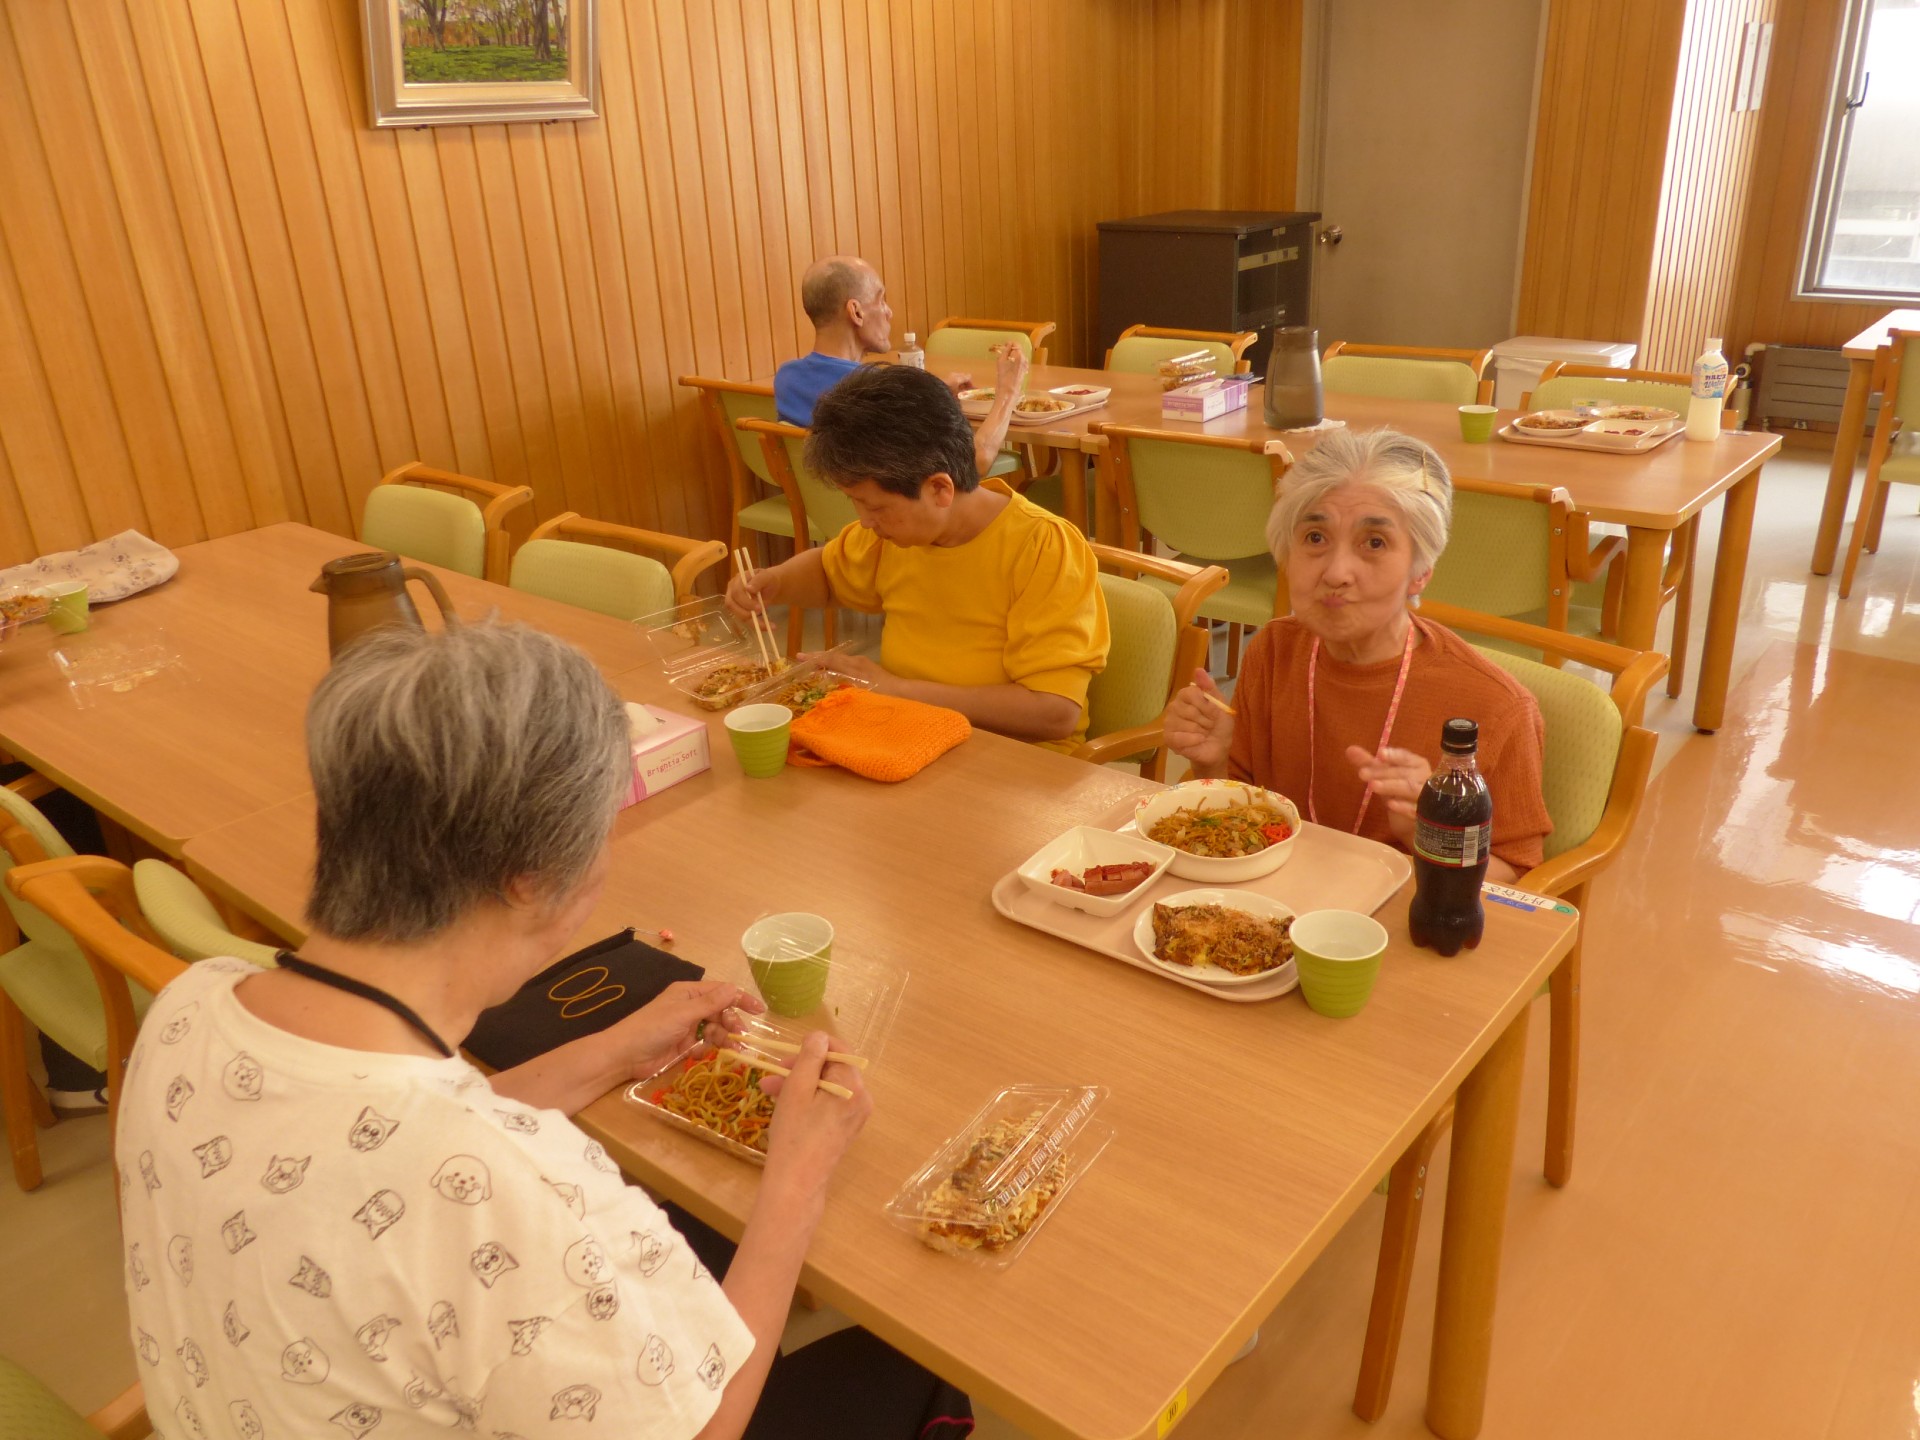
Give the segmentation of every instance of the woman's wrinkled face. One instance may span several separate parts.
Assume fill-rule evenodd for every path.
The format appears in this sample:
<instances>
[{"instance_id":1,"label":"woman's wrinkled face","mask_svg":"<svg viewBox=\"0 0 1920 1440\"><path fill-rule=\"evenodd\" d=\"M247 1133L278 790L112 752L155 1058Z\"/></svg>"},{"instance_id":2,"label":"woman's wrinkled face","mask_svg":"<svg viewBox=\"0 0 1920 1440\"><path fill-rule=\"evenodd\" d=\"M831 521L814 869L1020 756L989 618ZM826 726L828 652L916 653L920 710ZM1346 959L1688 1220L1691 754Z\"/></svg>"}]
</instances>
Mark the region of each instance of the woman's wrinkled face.
<instances>
[{"instance_id":1,"label":"woman's wrinkled face","mask_svg":"<svg viewBox=\"0 0 1920 1440\"><path fill-rule=\"evenodd\" d=\"M1415 575L1413 547L1396 499L1374 484L1352 482L1332 489L1300 515L1288 544L1287 571L1293 612L1310 631L1329 642L1365 650L1368 641L1387 633L1431 576L1431 569Z\"/></svg>"}]
</instances>

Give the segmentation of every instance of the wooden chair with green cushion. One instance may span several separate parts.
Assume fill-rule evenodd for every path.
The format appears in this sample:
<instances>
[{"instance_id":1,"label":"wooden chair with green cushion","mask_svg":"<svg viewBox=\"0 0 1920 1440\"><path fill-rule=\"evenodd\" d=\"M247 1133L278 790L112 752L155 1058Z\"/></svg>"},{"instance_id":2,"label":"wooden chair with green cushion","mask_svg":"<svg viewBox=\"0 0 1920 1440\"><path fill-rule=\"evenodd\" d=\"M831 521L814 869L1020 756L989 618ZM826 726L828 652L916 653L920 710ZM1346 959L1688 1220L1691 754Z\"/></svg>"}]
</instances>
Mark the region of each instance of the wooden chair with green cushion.
<instances>
[{"instance_id":1,"label":"wooden chair with green cushion","mask_svg":"<svg viewBox=\"0 0 1920 1440\"><path fill-rule=\"evenodd\" d=\"M1119 373L1155 374L1160 363L1204 349L1213 354L1218 375L1250 373L1251 363L1243 357L1258 337L1256 332L1221 332L1132 325L1122 331L1106 354L1103 369Z\"/></svg>"},{"instance_id":2,"label":"wooden chair with green cushion","mask_svg":"<svg viewBox=\"0 0 1920 1440\"><path fill-rule=\"evenodd\" d=\"M1337 341L1327 347L1322 360L1322 380L1325 391L1389 398L1435 401L1456 404L1489 403L1494 383L1485 375L1492 358L1492 350L1376 345Z\"/></svg>"},{"instance_id":3,"label":"wooden chair with green cushion","mask_svg":"<svg viewBox=\"0 0 1920 1440\"><path fill-rule=\"evenodd\" d=\"M103 1069L107 1076L109 1128L115 1129L124 1075L137 1031L151 996L187 969L187 962L168 952L140 910L131 871L119 862L103 856L82 855L11 866L3 876L9 895L38 910L69 935L92 973L97 994L96 1007L105 1007L106 1042Z\"/></svg>"},{"instance_id":4,"label":"wooden chair with green cushion","mask_svg":"<svg viewBox=\"0 0 1920 1440\"><path fill-rule=\"evenodd\" d=\"M857 520L857 512L844 493L811 470L805 463L804 448L809 431L783 422L745 419L738 426L758 441L768 473L783 493L789 507L796 552L825 543ZM799 606L789 607L789 653L798 653L803 643L804 613ZM826 646L832 646L837 638L837 611L829 606L824 615L823 630Z\"/></svg>"},{"instance_id":5,"label":"wooden chair with green cushion","mask_svg":"<svg viewBox=\"0 0 1920 1440\"><path fill-rule=\"evenodd\" d=\"M80 947L54 919L0 886L0 1030L0 1111L4 1111L16 1180L24 1191L37 1188L42 1178L35 1128L53 1124L53 1115L30 1075L26 1021L89 1067L106 1071L110 1052L108 1030L100 995ZM53 788L36 775L0 788L0 878L16 867L74 855L71 848L28 798ZM136 1005L143 1011L149 997L142 995Z\"/></svg>"},{"instance_id":6,"label":"wooden chair with green cushion","mask_svg":"<svg viewBox=\"0 0 1920 1440\"><path fill-rule=\"evenodd\" d=\"M136 861L132 868L134 890L139 908L166 949L180 959L191 961L220 957L238 957L265 968L278 964L276 947L237 935L227 925L211 900L190 877L165 860L149 858Z\"/></svg>"},{"instance_id":7,"label":"wooden chair with green cushion","mask_svg":"<svg viewBox=\"0 0 1920 1440\"><path fill-rule=\"evenodd\" d=\"M1577 607L1572 603L1574 583L1598 576L1625 547L1620 537L1605 537L1589 549L1586 518L1573 510L1568 492L1557 487L1455 478L1449 542L1422 597L1548 629L1586 635L1599 635L1602 615L1597 607Z\"/></svg>"},{"instance_id":8,"label":"wooden chair with green cushion","mask_svg":"<svg viewBox=\"0 0 1920 1440\"><path fill-rule=\"evenodd\" d=\"M685 375L678 377L679 384L696 390L709 428L717 439L727 468L730 529L726 553L731 554L741 546L744 533L793 538L791 510L767 466L757 438L736 428L743 419L778 420L772 385Z\"/></svg>"},{"instance_id":9,"label":"wooden chair with green cushion","mask_svg":"<svg viewBox=\"0 0 1920 1440\"><path fill-rule=\"evenodd\" d=\"M1500 651L1481 645L1488 659L1508 671L1533 694L1541 710L1546 734L1542 791L1553 826L1542 863L1516 880L1518 889L1567 901L1583 914L1573 946L1550 978L1548 1117L1544 1170L1550 1184L1564 1187L1571 1174L1579 1058L1582 949L1595 879L1615 860L1631 834L1646 791L1657 738L1641 724L1647 694L1666 668L1666 658L1435 603L1422 605L1422 613L1477 642L1500 641ZM1390 1171L1387 1210L1354 1411L1369 1422L1383 1413L1392 1381L1431 1155L1453 1116L1448 1103ZM1611 693L1578 674L1519 657L1510 650L1535 650L1612 675Z\"/></svg>"},{"instance_id":10,"label":"wooden chair with green cushion","mask_svg":"<svg viewBox=\"0 0 1920 1440\"><path fill-rule=\"evenodd\" d=\"M726 547L718 540L701 541L582 517L567 511L539 526L515 554L509 583L513 588L629 621L662 611L695 598L694 581L726 556Z\"/></svg>"},{"instance_id":11,"label":"wooden chair with green cushion","mask_svg":"<svg viewBox=\"0 0 1920 1440\"><path fill-rule=\"evenodd\" d=\"M1897 330L1891 333L1889 364L1884 396L1869 452L1866 475L1841 574L1839 597L1849 598L1862 550L1877 553L1891 483L1920 484L1920 438L1914 434L1920 427L1920 331ZM1896 451L1896 438L1906 442Z\"/></svg>"},{"instance_id":12,"label":"wooden chair with green cushion","mask_svg":"<svg viewBox=\"0 0 1920 1440\"><path fill-rule=\"evenodd\" d=\"M1691 376L1685 373L1595 366L1573 362L1548 362L1534 391L1522 397L1521 410L1565 409L1581 403L1658 406L1686 415L1691 395ZM1677 696L1684 684L1698 532L1697 516L1672 532L1661 582L1659 607L1675 603L1675 635L1669 647L1671 665L1667 679L1667 694ZM1599 635L1611 639L1616 633L1625 572L1624 560L1609 566L1604 578L1588 578L1575 586L1575 604L1590 608L1598 605L1603 615Z\"/></svg>"},{"instance_id":13,"label":"wooden chair with green cushion","mask_svg":"<svg viewBox=\"0 0 1920 1440\"><path fill-rule=\"evenodd\" d=\"M142 1386L136 1384L90 1416L82 1416L29 1372L4 1356L0 1356L0 1440L113 1440L143 1440L154 1433L146 1413Z\"/></svg>"},{"instance_id":14,"label":"wooden chair with green cushion","mask_svg":"<svg viewBox=\"0 0 1920 1440\"><path fill-rule=\"evenodd\" d=\"M1088 739L1073 754L1096 765L1123 760L1141 760L1143 776L1164 781L1166 766L1162 719L1167 704L1195 669L1206 663L1210 633L1195 622L1203 602L1228 582L1228 572L1221 566L1200 567L1098 544L1091 546L1101 567L1099 580L1107 606L1111 639L1107 665L1090 683ZM1149 576L1161 584L1144 583Z\"/></svg>"},{"instance_id":15,"label":"wooden chair with green cushion","mask_svg":"<svg viewBox=\"0 0 1920 1440\"><path fill-rule=\"evenodd\" d=\"M1101 489L1117 510L1122 549L1139 552L1148 533L1176 551L1177 558L1192 565L1221 564L1229 573L1228 583L1204 601L1198 612L1201 619L1229 623L1229 673L1237 667L1240 627L1256 628L1280 613L1276 565L1266 547L1265 528L1279 480L1293 460L1280 442L1097 424L1088 429L1105 441L1098 457ZM1145 583L1178 588L1148 576Z\"/></svg>"},{"instance_id":16,"label":"wooden chair with green cushion","mask_svg":"<svg viewBox=\"0 0 1920 1440\"><path fill-rule=\"evenodd\" d=\"M363 511L360 539L369 544L467 575L505 584L513 541L506 527L507 517L532 504L535 494L529 486L509 486L413 462L390 471L369 494Z\"/></svg>"},{"instance_id":17,"label":"wooden chair with green cushion","mask_svg":"<svg viewBox=\"0 0 1920 1440\"><path fill-rule=\"evenodd\" d=\"M1047 364L1045 341L1056 328L1055 321L1035 322L1013 320L948 317L938 322L924 339L923 350L927 357L992 362L992 347L1011 341L1018 345L1035 367Z\"/></svg>"}]
</instances>

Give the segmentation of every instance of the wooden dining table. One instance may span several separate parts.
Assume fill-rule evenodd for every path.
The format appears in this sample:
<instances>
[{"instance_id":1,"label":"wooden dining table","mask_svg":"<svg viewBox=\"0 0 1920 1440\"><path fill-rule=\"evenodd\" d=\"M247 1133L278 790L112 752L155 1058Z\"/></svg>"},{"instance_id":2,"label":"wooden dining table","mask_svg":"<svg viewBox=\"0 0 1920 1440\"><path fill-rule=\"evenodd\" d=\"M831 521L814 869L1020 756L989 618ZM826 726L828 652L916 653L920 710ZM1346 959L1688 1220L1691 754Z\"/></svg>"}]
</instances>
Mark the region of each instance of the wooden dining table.
<instances>
[{"instance_id":1,"label":"wooden dining table","mask_svg":"<svg viewBox=\"0 0 1920 1440\"><path fill-rule=\"evenodd\" d=\"M1515 484L1560 486L1589 519L1624 525L1628 540L1617 642L1631 649L1655 649L1668 544L1676 532L1718 498L1724 500L1693 712L1694 726L1710 733L1722 724L1761 468L1782 446L1778 435L1729 431L1710 444L1676 439L1644 455L1610 454L1501 441L1470 443L1461 438L1457 407L1449 404L1328 392L1325 413L1356 428L1391 427L1432 444L1456 476ZM1314 434L1270 429L1264 424L1262 386L1251 388L1246 407L1205 423L1162 419L1161 386L1156 376L1048 366L1031 371L1029 392L1074 384L1111 386L1107 404L1056 423L1010 427L1009 442L1093 456L1105 445L1092 427L1103 424L1281 442L1298 458L1317 440ZM1084 459L1063 467L1070 513L1087 513ZM1117 544L1109 496L1093 509L1097 538ZM964 364L929 361L938 374L960 373ZM1517 411L1501 411L1495 424L1504 425Z\"/></svg>"},{"instance_id":2,"label":"wooden dining table","mask_svg":"<svg viewBox=\"0 0 1920 1440\"><path fill-rule=\"evenodd\" d=\"M1865 433L1870 398L1884 389L1891 361L1890 337L1894 330L1920 330L1920 309L1893 310L1845 343L1841 350L1848 362L1848 383L1835 436L1833 455L1811 562L1813 574L1830 575L1835 563L1856 462Z\"/></svg>"},{"instance_id":3,"label":"wooden dining table","mask_svg":"<svg viewBox=\"0 0 1920 1440\"><path fill-rule=\"evenodd\" d=\"M841 1166L805 1268L808 1290L1039 1436L1162 1436L1182 1418L1436 1112L1457 1095L1427 1414L1435 1434L1468 1440L1483 1416L1529 1004L1571 943L1577 918L1566 906L1490 904L1481 948L1449 961L1408 945L1405 888L1378 910L1391 940L1373 1000L1353 1021L1318 1018L1296 994L1256 1004L1227 1003L1002 918L988 900L993 883L1051 837L1155 789L1151 782L980 732L912 780L884 786L837 771L789 768L771 780L746 780L715 716L704 716L597 624L600 616L560 616L528 596L478 583L454 589L456 607L549 625L600 651L612 685L629 698L707 718L713 768L617 816L608 885L578 944L631 924L674 932L677 951L719 977L750 984L738 937L763 912L810 909L837 926L835 956L894 975L900 998L888 1041L868 1073L877 1111ZM884 1202L998 1088L1019 1083L1101 1085L1116 1137L1013 1267L999 1271L933 1252L886 1221ZM87 770L111 802L161 835L181 835L189 874L296 944L314 847L312 795L256 789L249 812L202 829L207 807L189 794L203 779L259 763L289 786L304 753L293 710L276 708L248 731L248 759L225 755L218 728L173 738L170 805L128 767ZM241 556L231 564L181 564L176 624L181 645L232 646L199 633L237 604L260 611L261 636L291 637L320 619L304 589L311 558L340 540L265 532L220 541ZM736 1237L753 1205L759 1171L681 1134L612 1091L579 1117L637 1180ZM316 653L254 640L230 677L280 708L315 679ZM138 745L139 709L93 733Z\"/></svg>"},{"instance_id":4,"label":"wooden dining table","mask_svg":"<svg viewBox=\"0 0 1920 1440\"><path fill-rule=\"evenodd\" d=\"M187 839L309 791L303 731L306 700L329 666L326 597L307 588L326 561L370 548L341 536L287 522L180 548L176 578L121 602L93 607L88 631L61 636L42 623L24 627L0 646L0 745L166 855L179 857ZM628 623L426 565L440 580L457 610L471 617L497 605L581 647L609 674L653 663L645 638ZM138 686L89 694L90 704L81 706L49 659L56 647L83 656L91 646L163 643L176 661ZM433 608L423 589L413 588L416 601Z\"/></svg>"}]
</instances>

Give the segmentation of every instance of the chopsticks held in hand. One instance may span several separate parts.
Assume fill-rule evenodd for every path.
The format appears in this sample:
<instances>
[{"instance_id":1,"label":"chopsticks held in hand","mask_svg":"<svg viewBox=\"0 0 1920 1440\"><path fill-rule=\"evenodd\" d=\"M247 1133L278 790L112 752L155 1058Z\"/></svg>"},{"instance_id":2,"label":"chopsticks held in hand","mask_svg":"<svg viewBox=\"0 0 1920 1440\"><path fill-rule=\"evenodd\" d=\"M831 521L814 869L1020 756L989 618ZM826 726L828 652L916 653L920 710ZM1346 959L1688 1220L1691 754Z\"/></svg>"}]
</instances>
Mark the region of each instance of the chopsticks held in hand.
<instances>
[{"instance_id":1,"label":"chopsticks held in hand","mask_svg":"<svg viewBox=\"0 0 1920 1440\"><path fill-rule=\"evenodd\" d=\"M792 1071L788 1068L730 1048L723 1048L716 1053L752 1068L757 1068L781 1076L790 1076ZM818 1082L818 1089L850 1101L853 1097L852 1091L837 1083L823 1079Z\"/></svg>"},{"instance_id":2,"label":"chopsticks held in hand","mask_svg":"<svg viewBox=\"0 0 1920 1440\"><path fill-rule=\"evenodd\" d=\"M1231 717L1237 717L1237 713L1232 706L1211 691L1202 689L1198 691L1203 698Z\"/></svg>"},{"instance_id":3,"label":"chopsticks held in hand","mask_svg":"<svg viewBox=\"0 0 1920 1440\"><path fill-rule=\"evenodd\" d=\"M751 615L754 636L770 675L777 670L778 643L774 638L762 599ZM734 557L739 571L749 579L753 579L756 573L749 551L743 546L735 550Z\"/></svg>"},{"instance_id":4,"label":"chopsticks held in hand","mask_svg":"<svg viewBox=\"0 0 1920 1440\"><path fill-rule=\"evenodd\" d=\"M800 1045L787 1041L744 1034L735 1032L728 1035L729 1039L774 1054L798 1055L802 1049ZM864 1071L868 1064L867 1057L835 1051L828 1051L824 1057L825 1061L843 1063Z\"/></svg>"}]
</instances>

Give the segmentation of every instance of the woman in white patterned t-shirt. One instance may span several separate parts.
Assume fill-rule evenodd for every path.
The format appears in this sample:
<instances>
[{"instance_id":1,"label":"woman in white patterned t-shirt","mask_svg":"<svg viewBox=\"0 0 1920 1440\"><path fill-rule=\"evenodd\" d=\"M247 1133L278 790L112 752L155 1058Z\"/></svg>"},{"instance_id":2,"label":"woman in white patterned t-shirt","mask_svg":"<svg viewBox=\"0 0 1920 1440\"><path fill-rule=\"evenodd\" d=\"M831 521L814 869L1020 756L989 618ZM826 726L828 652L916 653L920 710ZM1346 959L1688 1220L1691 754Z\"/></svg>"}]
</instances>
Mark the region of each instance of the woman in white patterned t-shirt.
<instances>
[{"instance_id":1,"label":"woman in white patterned t-shirt","mask_svg":"<svg viewBox=\"0 0 1920 1440\"><path fill-rule=\"evenodd\" d=\"M702 1024L760 1004L728 983L679 984L619 1024L488 1079L454 1053L479 1016L548 965L593 910L607 869L606 839L629 774L623 709L585 656L526 627L483 624L436 634L394 628L360 640L317 688L307 722L319 828L308 943L277 971L219 959L198 964L154 1001L132 1058L118 1134L129 1303L150 1414L168 1440L378 1434L377 1440L469 1427L496 1436L734 1437L744 1433L766 1379L831 1172L870 1111L857 1070L825 1066L853 1100L819 1092L826 1037L811 1036L779 1096L763 1180L742 1243L719 1283L656 1206L566 1117L625 1080L642 1076L692 1042Z\"/></svg>"}]
</instances>

